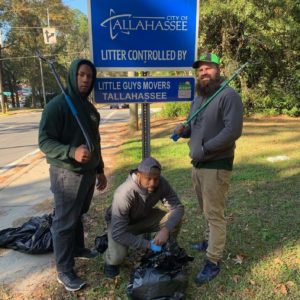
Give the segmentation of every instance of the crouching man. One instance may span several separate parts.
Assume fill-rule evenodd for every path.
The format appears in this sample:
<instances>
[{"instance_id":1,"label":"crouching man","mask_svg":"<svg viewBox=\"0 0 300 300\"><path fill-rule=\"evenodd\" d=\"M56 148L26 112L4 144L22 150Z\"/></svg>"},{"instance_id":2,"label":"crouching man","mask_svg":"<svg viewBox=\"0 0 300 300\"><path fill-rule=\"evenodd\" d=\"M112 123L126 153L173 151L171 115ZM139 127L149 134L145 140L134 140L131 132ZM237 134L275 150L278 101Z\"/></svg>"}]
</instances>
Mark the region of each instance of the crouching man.
<instances>
[{"instance_id":1,"label":"crouching man","mask_svg":"<svg viewBox=\"0 0 300 300\"><path fill-rule=\"evenodd\" d=\"M106 277L113 278L119 274L120 265L126 256L129 247L155 251L160 251L162 246L168 239L171 233L175 235L178 233L184 212L184 208L176 194L168 182L161 174L161 165L156 159L149 157L141 162L136 170L132 170L125 182L118 187L114 194L112 205L107 211L106 215L106 219L108 226L108 247L105 253L105 261L104 272ZM153 240L147 240L141 235L145 233L156 233ZM168 209L165 211L155 206L160 202Z\"/></svg>"}]
</instances>

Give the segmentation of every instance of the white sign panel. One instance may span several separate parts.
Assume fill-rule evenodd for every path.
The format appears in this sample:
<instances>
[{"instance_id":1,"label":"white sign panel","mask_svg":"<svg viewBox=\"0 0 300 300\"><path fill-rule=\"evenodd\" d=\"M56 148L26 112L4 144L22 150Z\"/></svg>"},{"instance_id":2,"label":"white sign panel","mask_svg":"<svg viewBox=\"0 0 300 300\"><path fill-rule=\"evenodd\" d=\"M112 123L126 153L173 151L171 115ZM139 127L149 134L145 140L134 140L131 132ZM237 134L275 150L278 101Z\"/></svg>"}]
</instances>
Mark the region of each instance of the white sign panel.
<instances>
[{"instance_id":1,"label":"white sign panel","mask_svg":"<svg viewBox=\"0 0 300 300\"><path fill-rule=\"evenodd\" d=\"M56 44L56 41L55 28L45 27L47 28L43 28L43 32L44 40L45 44Z\"/></svg>"}]
</instances>

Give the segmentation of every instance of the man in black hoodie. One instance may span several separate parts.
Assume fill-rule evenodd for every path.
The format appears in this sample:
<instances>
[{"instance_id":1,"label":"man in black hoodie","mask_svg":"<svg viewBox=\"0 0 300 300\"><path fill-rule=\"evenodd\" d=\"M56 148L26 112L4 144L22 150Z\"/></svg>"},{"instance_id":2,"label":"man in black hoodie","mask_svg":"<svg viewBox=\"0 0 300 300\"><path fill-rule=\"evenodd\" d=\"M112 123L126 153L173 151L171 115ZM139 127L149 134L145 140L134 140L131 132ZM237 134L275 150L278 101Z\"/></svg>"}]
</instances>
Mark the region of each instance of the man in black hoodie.
<instances>
[{"instance_id":1,"label":"man in black hoodie","mask_svg":"<svg viewBox=\"0 0 300 300\"><path fill-rule=\"evenodd\" d=\"M84 244L84 234L81 216L88 211L95 187L99 190L105 189L107 182L104 172L104 166L101 154L99 128L100 116L96 109L87 99L92 90L96 75L96 70L93 64L88 60L77 60L72 62L69 71L66 91L72 102L91 145L90 150L86 145L85 137L70 109L63 94L56 96L45 106L40 123L39 132L39 147L46 155L47 161L50 165L50 174L51 190L54 195L55 207L53 221L51 229L56 266L58 274L57 278L59 282L63 284L68 291L75 291L81 289L86 283L77 276L73 269L74 265L74 257L89 258L95 257L96 253L86 248Z\"/></svg>"},{"instance_id":2,"label":"man in black hoodie","mask_svg":"<svg viewBox=\"0 0 300 300\"><path fill-rule=\"evenodd\" d=\"M235 90L227 86L205 107L193 120L190 125L186 127L179 123L175 130L176 134L186 138L190 138L189 143L191 162L193 166L192 171L192 179L194 188L196 192L201 211L203 212L207 223L207 228L205 232L203 241L194 245L195 248L201 251L206 251L207 259L202 270L196 275L195 282L199 285L201 285L217 276L220 271L220 263L225 245L226 237L226 221L224 213L225 205L225 199L228 189L233 166L235 142L241 135L243 122L243 110L241 98ZM191 105L190 112L190 116L205 103L205 101L219 89L223 81L220 75L220 58L215 54L209 53L207 54L202 54L198 60L194 62L193 68L197 69L197 82L196 89L197 95Z\"/></svg>"}]
</instances>

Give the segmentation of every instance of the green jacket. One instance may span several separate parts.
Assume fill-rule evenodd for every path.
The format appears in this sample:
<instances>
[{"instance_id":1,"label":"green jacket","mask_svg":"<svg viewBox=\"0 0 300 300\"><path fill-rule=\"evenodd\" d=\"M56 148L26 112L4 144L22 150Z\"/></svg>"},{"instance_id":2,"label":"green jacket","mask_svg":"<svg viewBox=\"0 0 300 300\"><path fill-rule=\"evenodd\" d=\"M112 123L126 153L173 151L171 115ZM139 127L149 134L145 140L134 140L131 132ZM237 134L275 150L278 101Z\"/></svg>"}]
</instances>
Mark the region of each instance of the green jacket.
<instances>
[{"instance_id":1,"label":"green jacket","mask_svg":"<svg viewBox=\"0 0 300 300\"><path fill-rule=\"evenodd\" d=\"M84 136L76 120L72 114L63 94L54 97L44 108L39 128L39 146L42 152L44 152L48 163L55 166L76 172L81 173L97 168L97 173L103 173L104 166L101 153L99 127L100 121L100 116L95 107L90 103L86 97L81 96L77 87L77 71L79 67L83 62L91 66L94 74L93 83L96 77L96 70L92 63L86 60L79 59L72 62L69 71L66 93L69 95L76 110L79 118L90 139L90 142L93 146L92 158L89 162L83 164L75 161L75 150L79 145L86 144ZM91 92L93 84L89 92Z\"/></svg>"}]
</instances>

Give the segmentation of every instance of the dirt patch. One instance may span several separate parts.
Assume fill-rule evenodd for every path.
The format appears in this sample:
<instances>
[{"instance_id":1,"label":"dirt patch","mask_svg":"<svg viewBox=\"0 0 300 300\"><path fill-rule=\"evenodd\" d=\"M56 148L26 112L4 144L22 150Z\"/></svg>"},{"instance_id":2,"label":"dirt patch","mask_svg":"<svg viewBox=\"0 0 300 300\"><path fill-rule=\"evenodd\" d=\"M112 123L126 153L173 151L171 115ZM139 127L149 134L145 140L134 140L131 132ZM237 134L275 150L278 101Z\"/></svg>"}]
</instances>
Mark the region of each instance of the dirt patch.
<instances>
[{"instance_id":1,"label":"dirt patch","mask_svg":"<svg viewBox=\"0 0 300 300\"><path fill-rule=\"evenodd\" d=\"M111 176L115 167L116 157L120 151L120 147L123 143L128 137L129 132L128 127L126 123L114 123L116 124L103 125L100 130L101 138L101 142L102 156L104 161L105 167L105 173L107 177Z\"/></svg>"}]
</instances>

